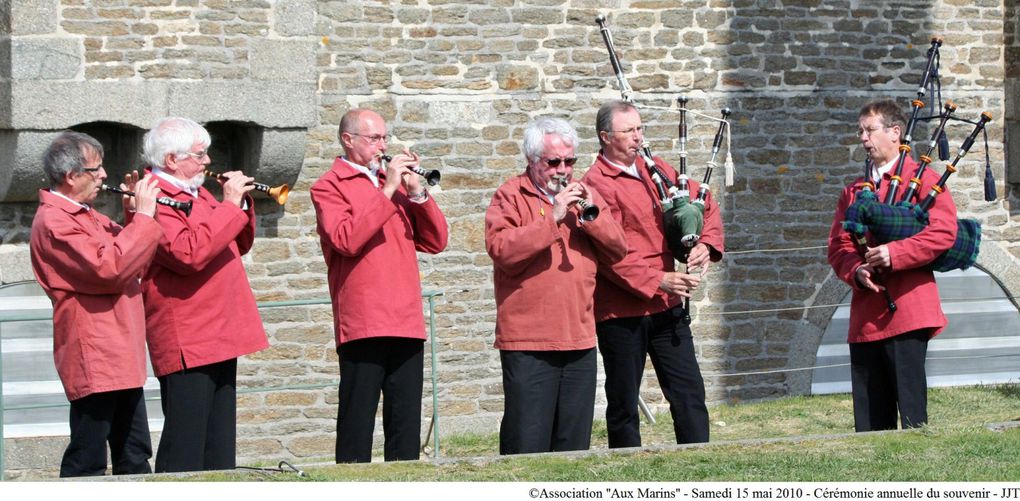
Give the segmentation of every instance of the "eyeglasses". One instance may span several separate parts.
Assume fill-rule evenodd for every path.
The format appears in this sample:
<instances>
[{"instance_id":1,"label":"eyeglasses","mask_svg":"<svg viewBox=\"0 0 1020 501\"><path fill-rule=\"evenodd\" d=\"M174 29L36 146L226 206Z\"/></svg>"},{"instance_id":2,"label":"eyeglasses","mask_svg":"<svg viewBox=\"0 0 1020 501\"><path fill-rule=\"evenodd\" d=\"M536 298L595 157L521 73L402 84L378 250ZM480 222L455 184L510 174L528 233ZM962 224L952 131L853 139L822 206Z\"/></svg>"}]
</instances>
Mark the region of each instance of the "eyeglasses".
<instances>
[{"instance_id":1,"label":"eyeglasses","mask_svg":"<svg viewBox=\"0 0 1020 501\"><path fill-rule=\"evenodd\" d=\"M373 144L381 142L388 142L392 136L388 134L382 135L365 135L356 133L348 132L348 134L365 138L368 142Z\"/></svg>"},{"instance_id":2,"label":"eyeglasses","mask_svg":"<svg viewBox=\"0 0 1020 501\"><path fill-rule=\"evenodd\" d=\"M882 125L884 126L880 126L865 128L857 128L857 133L858 137L866 135L869 137L875 133L880 130L887 129L890 127L886 126Z\"/></svg>"},{"instance_id":3,"label":"eyeglasses","mask_svg":"<svg viewBox=\"0 0 1020 501\"><path fill-rule=\"evenodd\" d=\"M208 156L208 154L207 150L200 150L202 151L191 153L193 152L185 152L185 155L187 155L198 160L200 160Z\"/></svg>"},{"instance_id":4,"label":"eyeglasses","mask_svg":"<svg viewBox=\"0 0 1020 501\"><path fill-rule=\"evenodd\" d=\"M568 158L562 158L544 159L544 162L551 167L556 168L562 163L569 167L573 166L576 163L577 159L576 157L572 157Z\"/></svg>"},{"instance_id":5,"label":"eyeglasses","mask_svg":"<svg viewBox=\"0 0 1020 501\"><path fill-rule=\"evenodd\" d=\"M629 129L616 131L610 130L606 132L613 133L618 133L631 135L635 133L643 133L646 127L643 126L636 126L638 127L633 127Z\"/></svg>"},{"instance_id":6,"label":"eyeglasses","mask_svg":"<svg viewBox=\"0 0 1020 501\"><path fill-rule=\"evenodd\" d=\"M99 164L98 166L91 168L84 168L84 166L81 170L88 173L93 174L103 169L103 165Z\"/></svg>"}]
</instances>

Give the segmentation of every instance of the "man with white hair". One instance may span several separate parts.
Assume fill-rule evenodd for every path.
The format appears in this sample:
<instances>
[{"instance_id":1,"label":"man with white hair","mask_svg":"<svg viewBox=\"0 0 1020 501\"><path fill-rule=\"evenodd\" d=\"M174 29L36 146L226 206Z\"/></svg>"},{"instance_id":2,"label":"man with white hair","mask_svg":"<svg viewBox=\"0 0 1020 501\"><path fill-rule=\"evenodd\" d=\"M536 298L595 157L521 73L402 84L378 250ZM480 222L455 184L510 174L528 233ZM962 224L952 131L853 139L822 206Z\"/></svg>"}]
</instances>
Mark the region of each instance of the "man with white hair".
<instances>
[{"instance_id":1,"label":"man with white hair","mask_svg":"<svg viewBox=\"0 0 1020 501\"><path fill-rule=\"evenodd\" d=\"M190 471L235 468L236 459L236 376L237 358L269 347L241 258L252 246L255 233L254 205L249 193L253 179L238 171L222 173L223 201L218 201L202 187L205 169L211 161L207 152L212 140L205 129L190 119L173 117L159 120L144 137L144 156L166 197L193 203L190 216L161 205L158 220L165 232L143 281L148 345L154 373L159 379L165 421L155 463L155 472Z\"/></svg>"},{"instance_id":2,"label":"man with white hair","mask_svg":"<svg viewBox=\"0 0 1020 501\"><path fill-rule=\"evenodd\" d=\"M576 131L562 118L540 117L525 128L523 144L527 171L509 180L497 190L486 213L486 248L493 261L497 314L495 347L500 350L505 404L500 430L500 454L511 454L589 449L590 445L597 375L595 324L593 298L598 259L613 262L622 258L628 250L623 231L596 190L572 179L578 141Z\"/></svg>"}]
</instances>

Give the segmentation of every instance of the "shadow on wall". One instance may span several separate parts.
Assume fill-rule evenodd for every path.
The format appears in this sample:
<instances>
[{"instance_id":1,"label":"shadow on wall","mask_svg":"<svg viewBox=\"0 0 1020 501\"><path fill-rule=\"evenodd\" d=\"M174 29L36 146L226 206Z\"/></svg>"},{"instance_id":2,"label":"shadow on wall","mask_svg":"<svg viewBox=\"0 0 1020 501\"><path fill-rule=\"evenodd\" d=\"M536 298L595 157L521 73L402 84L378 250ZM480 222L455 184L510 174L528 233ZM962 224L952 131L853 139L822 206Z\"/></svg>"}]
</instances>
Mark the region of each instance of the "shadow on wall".
<instances>
[{"instance_id":1,"label":"shadow on wall","mask_svg":"<svg viewBox=\"0 0 1020 501\"><path fill-rule=\"evenodd\" d=\"M261 182L256 176L260 169L263 144L263 128L251 122L220 121L204 124L213 141L209 151L212 162L208 169L218 173L239 170ZM142 155L143 138L146 131L132 125L113 122L93 122L72 126L71 130L87 134L97 139L103 146L105 155L103 163L108 175L107 184L116 186L126 174L135 170L142 172L146 167ZM260 229L266 233L259 236L275 236L275 231L271 224L283 214L283 207L259 193L253 193L252 197L256 200ZM121 197L113 194L105 194L96 199L96 208L114 220L120 220L122 212ZM205 186L218 198L222 197L220 186L214 179L207 178Z\"/></svg>"}]
</instances>

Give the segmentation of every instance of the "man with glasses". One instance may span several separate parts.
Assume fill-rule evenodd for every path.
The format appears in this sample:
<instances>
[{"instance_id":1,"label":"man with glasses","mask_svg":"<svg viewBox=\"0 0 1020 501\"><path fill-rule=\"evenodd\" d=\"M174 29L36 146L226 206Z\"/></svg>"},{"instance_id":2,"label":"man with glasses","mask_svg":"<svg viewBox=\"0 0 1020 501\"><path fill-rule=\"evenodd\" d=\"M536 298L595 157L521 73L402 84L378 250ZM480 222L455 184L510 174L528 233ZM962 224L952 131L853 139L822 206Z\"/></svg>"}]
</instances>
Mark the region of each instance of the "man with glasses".
<instances>
[{"instance_id":1,"label":"man with glasses","mask_svg":"<svg viewBox=\"0 0 1020 501\"><path fill-rule=\"evenodd\" d=\"M687 263L689 273L680 273L665 240L662 207L646 166L638 153L644 141L644 130L638 110L629 102L613 101L603 105L597 112L596 129L601 147L598 158L583 179L603 196L624 230L628 244L627 256L615 263L600 262L595 293L595 312L598 346L604 361L607 407L606 414L609 448L641 446L638 409L640 389L646 358L650 357L661 389L669 404L677 443L707 442L710 438L704 384L696 358L691 330L684 320L683 302L699 284L711 261L719 261L722 257L724 238L719 208L713 197L707 198L704 215L704 228L699 242L691 249ZM673 184L678 180L675 170L659 158L653 159ZM691 193L698 191L698 183L689 180Z\"/></svg>"},{"instance_id":2,"label":"man with glasses","mask_svg":"<svg viewBox=\"0 0 1020 501\"><path fill-rule=\"evenodd\" d=\"M75 132L63 132L50 144L42 158L43 168L51 188L39 191L40 203L32 225L30 244L33 273L53 303L54 362L69 402L70 442L61 460L60 477L103 476L107 466L107 442L111 451L113 475L151 473L148 461L152 452L142 386L146 379L144 310L139 278L151 260L163 232L155 219L158 188L152 175L138 182L133 172L121 188L135 191L135 197L124 197L128 225L121 227L91 207L107 176L102 164L104 147L92 137Z\"/></svg>"},{"instance_id":3,"label":"man with glasses","mask_svg":"<svg viewBox=\"0 0 1020 501\"><path fill-rule=\"evenodd\" d=\"M420 177L408 168L419 164L419 157L407 149L384 162L389 137L383 117L369 109L350 109L341 120L337 134L345 153L311 188L322 252L327 268L340 373L335 462L370 462L375 417L381 393L383 397L384 456L386 461L411 460L419 458L425 329L417 251L435 254L446 248L448 236L446 221L435 200L426 192Z\"/></svg>"},{"instance_id":4,"label":"man with glasses","mask_svg":"<svg viewBox=\"0 0 1020 501\"><path fill-rule=\"evenodd\" d=\"M222 202L202 187L205 168L212 162L207 152L212 140L206 130L192 120L173 117L160 120L144 136L144 157L165 196L193 203L190 216L165 205L159 205L159 220L165 235L159 242L157 253L143 280L149 350L154 374L159 378L164 424L155 464L156 472L232 469L236 464L236 380L237 358L268 348L267 339L241 257L253 246L255 234L254 202L248 194L253 188L251 178L238 171L224 173Z\"/></svg>"},{"instance_id":5,"label":"man with glasses","mask_svg":"<svg viewBox=\"0 0 1020 501\"><path fill-rule=\"evenodd\" d=\"M897 410L903 428L919 427L927 423L927 391L925 365L928 340L945 328L948 322L942 310L937 286L929 264L954 244L957 227L956 208L948 189L938 197L928 213L929 223L924 230L909 238L867 248L863 256L858 251L850 234L842 228L846 210L852 204L861 183L867 180L877 186L878 200L884 200L898 159L901 136L907 125L907 117L894 101L885 100L868 103L859 111L858 136L871 162L870 179L859 179L844 189L838 202L829 236L828 260L836 275L851 286L853 291L848 335L855 428L857 432L897 429ZM918 203L940 177L930 169L925 172L913 203ZM918 165L908 154L903 167L904 175L914 176ZM895 313L889 312L883 289L901 306Z\"/></svg>"},{"instance_id":6,"label":"man with glasses","mask_svg":"<svg viewBox=\"0 0 1020 501\"><path fill-rule=\"evenodd\" d=\"M627 254L623 232L597 191L572 179L578 141L576 131L563 119L544 117L532 121L524 131L523 146L527 170L503 184L496 192L486 213L486 248L494 263L494 282L497 311L495 347L500 350L505 404L500 430L500 454L512 454L589 449L590 445L597 374L593 304L597 259L612 263ZM596 217L586 222L578 205L581 201L600 210Z\"/></svg>"}]
</instances>

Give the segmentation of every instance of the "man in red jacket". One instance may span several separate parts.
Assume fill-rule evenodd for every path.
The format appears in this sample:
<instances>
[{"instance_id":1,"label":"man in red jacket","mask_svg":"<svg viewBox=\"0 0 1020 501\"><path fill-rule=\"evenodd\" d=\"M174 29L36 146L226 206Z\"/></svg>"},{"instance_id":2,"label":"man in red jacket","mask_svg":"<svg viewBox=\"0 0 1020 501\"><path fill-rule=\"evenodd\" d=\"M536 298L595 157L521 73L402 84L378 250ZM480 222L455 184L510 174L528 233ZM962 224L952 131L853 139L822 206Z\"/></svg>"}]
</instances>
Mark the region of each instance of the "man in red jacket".
<instances>
[{"instance_id":1,"label":"man in red jacket","mask_svg":"<svg viewBox=\"0 0 1020 501\"><path fill-rule=\"evenodd\" d=\"M422 311L421 288L416 251L436 254L446 247L448 235L445 217L416 174L408 168L419 164L419 157L407 150L383 163L389 137L383 117L369 109L351 109L342 118L337 132L346 156L336 158L331 169L318 179L310 190L317 217L317 229L328 273L340 374L335 458L337 462L370 462L376 410L382 392L385 460L411 460L419 458L425 327Z\"/></svg>"},{"instance_id":2,"label":"man in red jacket","mask_svg":"<svg viewBox=\"0 0 1020 501\"><path fill-rule=\"evenodd\" d=\"M670 405L677 443L708 442L709 424L704 384L696 358L691 330L685 321L682 300L696 288L710 261L719 261L722 257L724 239L719 208L712 196L705 203L703 232L699 241L691 250L687 264L691 274L677 272L674 258L666 243L661 204L644 162L637 154L645 138L641 117L632 103L613 101L602 106L597 113L596 128L601 147L598 157L584 178L586 184L598 190L623 228L628 242L628 256L614 264L600 262L595 295L596 331L605 369L606 413L609 447L640 447L638 399L646 358L650 357L663 393ZM675 170L659 158L653 158L672 183L678 181ZM691 194L699 189L698 183L689 181Z\"/></svg>"},{"instance_id":3,"label":"man in red jacket","mask_svg":"<svg viewBox=\"0 0 1020 501\"><path fill-rule=\"evenodd\" d=\"M206 129L186 118L171 117L158 121L144 137L144 156L166 197L193 203L190 216L165 205L159 205L159 221L165 233L142 283L145 301L147 336L153 371L160 381L162 407L165 419L155 464L156 472L188 471L235 468L236 461L236 358L268 348L267 339L241 258L253 245L255 233L254 203L249 195L251 178L238 171L224 173L222 202L202 187L205 169L211 161L207 152L212 141Z\"/></svg>"},{"instance_id":4,"label":"man in red jacket","mask_svg":"<svg viewBox=\"0 0 1020 501\"><path fill-rule=\"evenodd\" d=\"M134 184L135 174L123 188L135 190L136 196L124 198L130 224L123 228L90 206L106 177L101 144L89 135L65 131L54 140L43 155L43 168L51 188L39 191L40 203L33 222L30 243L32 269L53 304L54 361L69 402L70 442L61 461L60 477L104 475L107 465L107 441L112 455L113 475L149 473L152 450L142 388L146 380L144 312L139 277L152 258L162 231L155 218L158 188L152 176Z\"/></svg>"},{"instance_id":5,"label":"man in red jacket","mask_svg":"<svg viewBox=\"0 0 1020 501\"><path fill-rule=\"evenodd\" d=\"M593 305L597 259L614 262L626 255L627 245L621 228L595 190L571 179L578 140L575 130L563 119L542 117L529 124L524 131L523 148L527 164L526 172L510 179L497 190L486 213L486 248L494 263L494 281L497 312L495 347L500 350L505 406L500 431L500 454L511 454L589 449L590 445L597 375ZM579 208L581 200L600 211L596 218L585 222Z\"/></svg>"},{"instance_id":6,"label":"man in red jacket","mask_svg":"<svg viewBox=\"0 0 1020 501\"><path fill-rule=\"evenodd\" d=\"M838 202L829 236L828 259L837 276L851 286L853 291L848 338L850 353L855 425L857 431L897 429L897 408L903 428L922 426L927 422L927 413L925 361L928 341L947 325L930 263L953 245L957 229L956 208L948 189L938 197L929 212L929 224L923 231L909 238L881 245L869 244L864 256L859 253L850 234L841 228L846 210L853 202L861 182L870 181L878 187L878 200L884 200L899 154L901 136L907 125L907 118L894 101L886 100L866 104L859 113L858 135L873 164L869 179L859 179L844 189ZM925 171L917 196L926 196L939 177L931 169ZM904 180L913 177L919 165L907 155L903 170ZM900 306L895 313L888 310L882 288L888 290L894 301Z\"/></svg>"}]
</instances>

